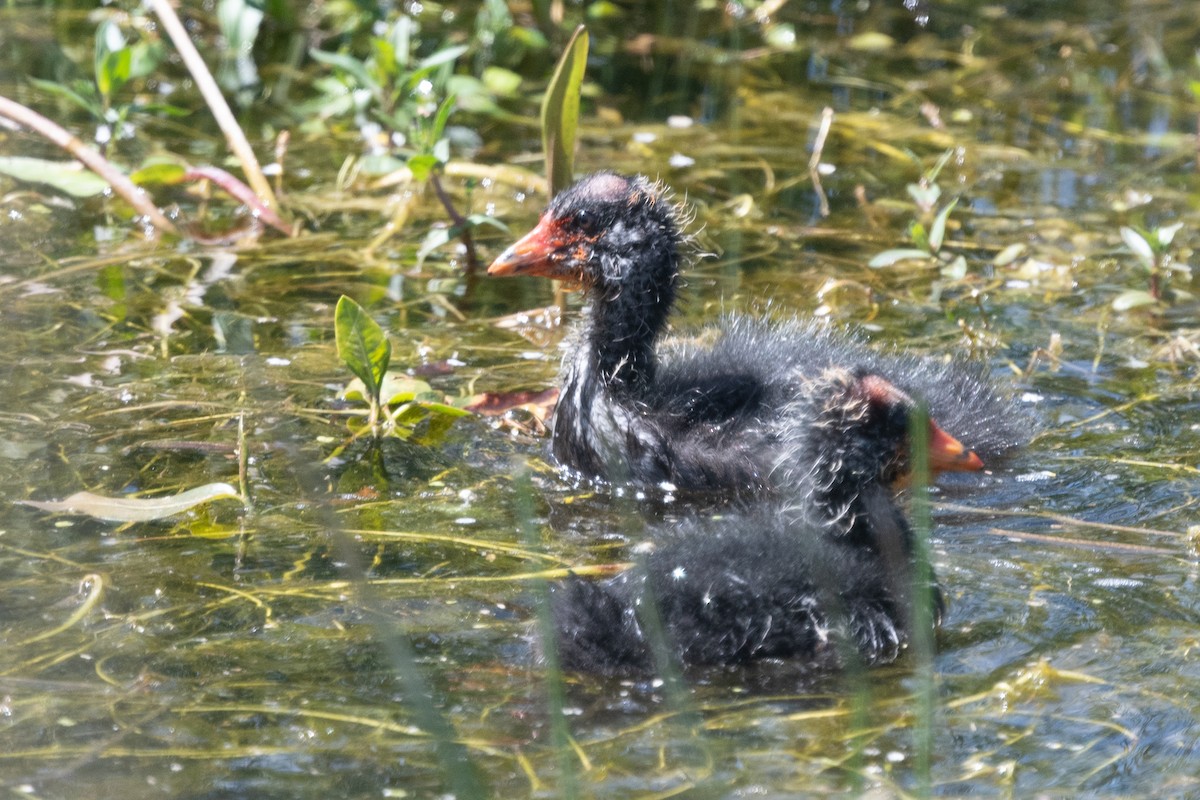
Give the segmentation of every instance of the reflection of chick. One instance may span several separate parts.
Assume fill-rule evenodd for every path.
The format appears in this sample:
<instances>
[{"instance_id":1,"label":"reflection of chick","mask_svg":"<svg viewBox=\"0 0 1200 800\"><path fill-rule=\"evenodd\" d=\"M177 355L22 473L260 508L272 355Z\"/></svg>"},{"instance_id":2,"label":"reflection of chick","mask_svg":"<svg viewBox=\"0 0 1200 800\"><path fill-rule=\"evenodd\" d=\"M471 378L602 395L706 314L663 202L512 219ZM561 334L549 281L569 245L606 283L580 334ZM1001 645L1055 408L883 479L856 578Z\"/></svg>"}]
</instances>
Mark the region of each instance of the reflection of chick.
<instances>
[{"instance_id":1,"label":"reflection of chick","mask_svg":"<svg viewBox=\"0 0 1200 800\"><path fill-rule=\"evenodd\" d=\"M746 494L770 488L787 497L788 482L810 465L801 461L788 464L790 441L806 434L789 429L807 422L793 415L803 404L804 384L831 367L868 371L926 402L946 430L986 457L1023 442L1028 437L1010 402L974 367L910 357L877 353L813 325L796 322L775 324L737 317L727 320L713 345L658 346L675 299L681 239L676 209L659 187L644 179L597 172L559 194L533 230L498 257L488 270L491 275L534 275L562 279L583 286L590 307L564 358L560 397L553 422L553 453L559 462L586 477L651 484L666 482L685 490L729 490ZM978 468L966 453L934 468Z\"/></svg>"},{"instance_id":2,"label":"reflection of chick","mask_svg":"<svg viewBox=\"0 0 1200 800\"><path fill-rule=\"evenodd\" d=\"M908 470L908 424L914 401L878 376L831 369L808 385L808 400L792 412L797 421L789 445L794 463L806 459L810 469L796 475L800 491L791 505L767 503L707 521L689 520L674 528L657 529L650 535L654 548L641 565L605 582L572 578L551 587L559 659L565 669L620 674L647 672L653 665L645 615L658 613L670 651L684 664L732 665L762 658L802 659L816 666L835 666L850 658L874 665L895 660L907 640L915 566L912 534L892 492ZM931 453L936 458L962 451L960 444L931 423ZM934 617L940 610L940 595L934 587Z\"/></svg>"}]
</instances>

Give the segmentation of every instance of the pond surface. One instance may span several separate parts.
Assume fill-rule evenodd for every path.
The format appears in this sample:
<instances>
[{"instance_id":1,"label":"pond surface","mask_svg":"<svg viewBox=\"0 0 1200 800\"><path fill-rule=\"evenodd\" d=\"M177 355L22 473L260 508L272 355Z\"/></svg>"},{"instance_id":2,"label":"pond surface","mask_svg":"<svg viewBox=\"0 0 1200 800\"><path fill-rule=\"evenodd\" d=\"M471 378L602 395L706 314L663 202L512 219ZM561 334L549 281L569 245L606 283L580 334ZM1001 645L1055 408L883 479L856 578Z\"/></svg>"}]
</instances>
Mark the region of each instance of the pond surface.
<instances>
[{"instance_id":1,"label":"pond surface","mask_svg":"<svg viewBox=\"0 0 1200 800\"><path fill-rule=\"evenodd\" d=\"M626 561L650 519L689 513L624 491L573 486L547 462L545 438L530 413L459 419L446 434L373 446L349 440L331 315L340 294L355 296L392 335L395 368L417 375L448 399L547 388L555 381L560 328L518 334L498 321L557 301L549 284L467 278L453 244L416 259L428 231L446 220L432 192L414 195L407 224L389 239L377 237L406 192L338 174L363 148L353 126L294 134L283 181L290 211L309 223L307 236L222 246L146 238L116 202L66 201L47 188L0 178L2 437L0 444L0 782L14 797L184 797L421 797L438 795L777 796L840 794L1200 796L1200 558L1196 546L1200 460L1199 311L1192 299L1119 312L1113 298L1148 284L1119 229L1181 225L1168 254L1186 265L1200 229L1196 142L1199 20L1188 3L792 3L596 13L577 172L607 167L661 177L693 210L700 259L688 269L676 329L686 331L730 311L823 317L880 345L987 359L1038 428L1032 446L982 475L945 481L935 489L934 563L950 604L929 671L915 657L861 676L800 678L784 664L692 676L685 690L568 676L564 699L570 746L555 746L552 692L531 639L540 576ZM32 90L23 75L51 78L66 60L90 65L93 22L80 12L2 11L0 89L90 138L88 119ZM218 480L238 485L241 452L251 507L226 500L166 521L120 525L15 504L78 492L170 494ZM508 118L465 118L484 142L469 163L541 168L535 106L547 66L531 60ZM533 223L546 197L504 177L469 181L450 170L445 185L460 205L501 218L512 232L477 231L484 260ZM866 267L879 252L909 246L908 224L921 215L907 189L945 157L937 209L954 198L942 261ZM149 131L136 145L219 163L220 136L202 113ZM250 137L265 154L287 111L264 100ZM826 217L808 167L826 106L834 112L820 155ZM31 135L3 130L3 154L55 156ZM470 28L466 19L415 8L431 36ZM168 199L198 217L207 202L182 192ZM579 296L566 295L565 323L578 319ZM922 705L932 675L933 709Z\"/></svg>"}]
</instances>

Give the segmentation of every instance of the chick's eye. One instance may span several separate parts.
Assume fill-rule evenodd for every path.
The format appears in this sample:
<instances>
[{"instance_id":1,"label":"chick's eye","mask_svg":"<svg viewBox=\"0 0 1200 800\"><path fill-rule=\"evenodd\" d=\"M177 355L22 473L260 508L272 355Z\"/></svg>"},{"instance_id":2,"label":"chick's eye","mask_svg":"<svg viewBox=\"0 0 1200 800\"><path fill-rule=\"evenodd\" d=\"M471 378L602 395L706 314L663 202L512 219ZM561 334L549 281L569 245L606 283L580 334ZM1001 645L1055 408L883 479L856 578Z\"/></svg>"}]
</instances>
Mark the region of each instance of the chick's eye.
<instances>
[{"instance_id":1,"label":"chick's eye","mask_svg":"<svg viewBox=\"0 0 1200 800\"><path fill-rule=\"evenodd\" d=\"M597 216L591 211L584 209L579 209L573 216L573 222L576 227L586 233L594 233L598 222Z\"/></svg>"}]
</instances>

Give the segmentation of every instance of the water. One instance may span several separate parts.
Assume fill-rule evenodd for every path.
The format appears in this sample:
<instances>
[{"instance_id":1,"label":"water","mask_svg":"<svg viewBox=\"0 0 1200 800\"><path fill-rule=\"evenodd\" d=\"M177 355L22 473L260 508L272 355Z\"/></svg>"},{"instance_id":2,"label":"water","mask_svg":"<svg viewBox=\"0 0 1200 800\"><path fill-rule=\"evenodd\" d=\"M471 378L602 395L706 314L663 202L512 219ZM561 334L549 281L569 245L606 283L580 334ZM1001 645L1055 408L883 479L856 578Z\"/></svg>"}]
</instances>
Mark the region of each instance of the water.
<instances>
[{"instance_id":1,"label":"water","mask_svg":"<svg viewBox=\"0 0 1200 800\"><path fill-rule=\"evenodd\" d=\"M771 21L688 5L592 22L593 54L577 171L608 167L660 176L694 209L698 251L714 254L689 268L676 327L686 332L726 311L821 315L882 345L983 356L1021 394L1040 431L1033 445L984 476L944 482L935 493L934 563L950 604L933 661L932 765L920 766L919 676L912 659L860 676L808 676L788 664L692 674L685 692L571 676L567 687L568 763L583 793L604 797L685 794L780 797L834 793L977 795L1196 795L1197 559L1193 539L1199 446L1195 305L1180 299L1168 314L1111 310L1117 292L1146 285L1117 228L1184 223L1171 252L1181 264L1195 256L1197 21L1186 4L1152 3L1124 9L1081 3L1021 6L785 3ZM534 281L469 281L449 248L413 266L425 231L445 218L431 194L419 200L408 228L368 254L389 205L385 189L335 190L341 160L362 151L351 127L294 137L285 184L315 235L233 248L143 240L115 207L92 199L65 206L45 187L3 182L3 399L0 406L0 590L5 648L0 661L0 781L14 794L215 797L429 796L451 790L466 758L489 795L562 794L563 749L552 746L550 706L531 635L538 574L623 562L649 519L687 510L570 486L548 464L532 420L463 419L435 443L352 444L337 461L324 461L349 436L335 395L348 378L333 352L332 311L339 294L354 295L392 335L397 369L418 369L446 397L544 388L555 380L558 331L531 342L491 324L500 316L553 303L551 288ZM89 65L93 21L71 10L6 10L1 90L88 134L87 119L31 90L19 76L54 77L67 60ZM251 511L226 502L165 522L124 526L36 511L12 502L75 493L173 492L212 481L238 482L238 424L245 426ZM906 190L947 151L940 204L958 196L945 248L968 259L964 278L916 264L869 270L872 255L903 245L916 210ZM485 141L477 162L536 164L537 130L529 124L462 117ZM199 113L182 129L147 123L133 150L158 144L198 161L218 159L219 137ZM523 231L545 201L495 181L473 187L468 202ZM822 158L830 215L822 218L807 166L822 109L835 110ZM4 154L54 155L30 137L8 132ZM533 57L515 63L533 93L545 67ZM480 230L485 258L513 235ZM288 121L269 103L259 111L264 132ZM452 726L457 745L435 747L437 725ZM284 57L278 30L259 66ZM184 215L204 213L195 198L177 194ZM993 260L1014 243L1026 248L1011 264ZM533 473L528 497L513 480L520 470Z\"/></svg>"}]
</instances>

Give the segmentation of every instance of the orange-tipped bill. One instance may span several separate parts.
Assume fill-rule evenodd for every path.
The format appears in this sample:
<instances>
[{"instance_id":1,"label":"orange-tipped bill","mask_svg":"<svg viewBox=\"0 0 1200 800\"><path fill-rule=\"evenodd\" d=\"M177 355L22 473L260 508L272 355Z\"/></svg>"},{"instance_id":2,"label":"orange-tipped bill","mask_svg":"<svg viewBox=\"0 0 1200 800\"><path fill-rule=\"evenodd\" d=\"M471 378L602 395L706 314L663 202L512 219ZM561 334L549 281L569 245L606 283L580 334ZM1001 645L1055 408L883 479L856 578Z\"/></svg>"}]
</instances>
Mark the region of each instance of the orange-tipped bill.
<instances>
[{"instance_id":1,"label":"orange-tipped bill","mask_svg":"<svg viewBox=\"0 0 1200 800\"><path fill-rule=\"evenodd\" d=\"M545 214L533 229L499 255L487 269L490 276L507 276L530 275L581 283L583 278L576 261L573 265L567 258L570 241L566 239L556 222Z\"/></svg>"},{"instance_id":2,"label":"orange-tipped bill","mask_svg":"<svg viewBox=\"0 0 1200 800\"><path fill-rule=\"evenodd\" d=\"M962 443L939 427L934 421L930 419L929 459L930 467L934 472L951 471L977 471L983 469L984 465L982 461L974 451L967 450Z\"/></svg>"}]
</instances>

